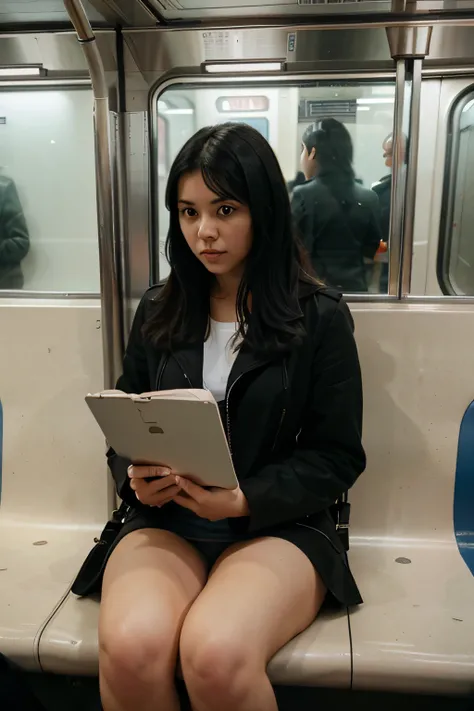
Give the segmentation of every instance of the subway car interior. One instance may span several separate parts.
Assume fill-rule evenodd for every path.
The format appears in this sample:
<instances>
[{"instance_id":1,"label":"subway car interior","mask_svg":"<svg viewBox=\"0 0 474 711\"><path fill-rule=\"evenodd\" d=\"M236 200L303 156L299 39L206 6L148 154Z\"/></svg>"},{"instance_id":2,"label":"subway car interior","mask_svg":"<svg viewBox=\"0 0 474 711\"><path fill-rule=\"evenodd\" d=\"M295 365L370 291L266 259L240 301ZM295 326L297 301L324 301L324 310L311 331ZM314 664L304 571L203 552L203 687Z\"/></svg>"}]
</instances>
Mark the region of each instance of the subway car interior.
<instances>
[{"instance_id":1,"label":"subway car interior","mask_svg":"<svg viewBox=\"0 0 474 711\"><path fill-rule=\"evenodd\" d=\"M98 597L75 597L70 584L118 502L105 462L105 441L83 401L86 394L115 386L133 313L144 290L170 273L164 249L168 225L164 191L171 164L182 144L201 127L228 121L249 123L267 139L277 156L291 196L301 180L302 139L309 126L335 118L351 137L354 179L365 190L377 194L380 246L364 261L363 284L339 283L354 318L364 386L364 439L368 467L348 495L351 504L349 560L365 601L358 609L328 609L274 657L268 671L283 709L407 707L415 709L469 709L474 693L474 0L220 0L1 0L0 13L0 653L22 672L48 709L98 709Z\"/></svg>"}]
</instances>

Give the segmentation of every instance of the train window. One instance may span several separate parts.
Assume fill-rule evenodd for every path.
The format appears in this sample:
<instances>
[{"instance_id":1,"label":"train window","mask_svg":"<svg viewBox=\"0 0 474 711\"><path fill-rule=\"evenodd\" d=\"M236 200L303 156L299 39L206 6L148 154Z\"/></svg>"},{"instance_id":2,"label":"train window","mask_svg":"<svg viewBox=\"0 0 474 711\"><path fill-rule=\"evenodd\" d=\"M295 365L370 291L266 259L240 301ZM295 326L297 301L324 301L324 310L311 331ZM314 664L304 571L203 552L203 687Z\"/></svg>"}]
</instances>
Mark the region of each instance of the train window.
<instances>
[{"instance_id":1,"label":"train window","mask_svg":"<svg viewBox=\"0 0 474 711\"><path fill-rule=\"evenodd\" d=\"M200 127L230 121L248 123L261 133L274 148L286 180L296 228L309 252L316 272L325 282L347 293L388 293L388 273L391 176L391 151L390 136L393 124L395 85L394 80L324 81L265 86L234 86L225 92L221 88L183 84L167 88L157 99L156 119L174 117L167 124L169 159L173 160L182 144ZM157 145L155 149L155 178L158 183L157 212L155 222L160 243L160 273L153 276L163 278L170 271L163 255L168 219L164 204L165 181L159 166L160 140L159 131L155 130Z\"/></svg>"},{"instance_id":2,"label":"train window","mask_svg":"<svg viewBox=\"0 0 474 711\"><path fill-rule=\"evenodd\" d=\"M56 87L52 89L5 90L0 92L0 153L1 157L0 180L0 290L21 289L48 292L99 292L99 273L92 106L92 93L89 88L66 89Z\"/></svg>"},{"instance_id":3,"label":"train window","mask_svg":"<svg viewBox=\"0 0 474 711\"><path fill-rule=\"evenodd\" d=\"M451 144L448 148L448 158L450 170L446 180L442 214L438 266L438 278L444 294L464 296L474 296L474 235L472 226L474 222L474 91L461 97L453 108L451 115Z\"/></svg>"}]
</instances>

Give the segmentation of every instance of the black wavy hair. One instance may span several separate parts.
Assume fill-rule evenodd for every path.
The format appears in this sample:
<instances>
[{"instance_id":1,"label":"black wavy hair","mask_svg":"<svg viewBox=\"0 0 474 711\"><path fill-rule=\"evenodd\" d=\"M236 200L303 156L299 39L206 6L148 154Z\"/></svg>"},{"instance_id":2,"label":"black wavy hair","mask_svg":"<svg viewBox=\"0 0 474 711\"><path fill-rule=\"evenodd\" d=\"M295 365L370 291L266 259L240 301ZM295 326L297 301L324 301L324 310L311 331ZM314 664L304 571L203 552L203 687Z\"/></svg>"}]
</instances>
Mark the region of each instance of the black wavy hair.
<instances>
[{"instance_id":1,"label":"black wavy hair","mask_svg":"<svg viewBox=\"0 0 474 711\"><path fill-rule=\"evenodd\" d=\"M245 124L226 123L201 129L182 147L171 168L166 189L166 205L170 213L170 221L166 244L166 255L171 268L170 274L158 298L155 312L145 325L144 334L156 347L168 350L207 338L209 320L210 290L214 277L196 257L188 246L180 228L178 205L179 180L186 174L199 170L207 187L222 199L232 199L248 206L252 220L253 242L247 258L237 296L238 337L255 352L270 353L284 352L300 342L304 334L303 316L298 297L300 280L315 283L310 266L293 232L291 209L285 182L276 156L268 143L259 132ZM251 293L251 314L248 306Z\"/></svg>"},{"instance_id":2,"label":"black wavy hair","mask_svg":"<svg viewBox=\"0 0 474 711\"><path fill-rule=\"evenodd\" d=\"M304 132L302 140L309 154L315 149L318 168L317 178L324 184L338 201L351 203L354 199L355 173L353 167L353 146L351 137L346 127L339 121L333 118L327 118L315 124L311 124Z\"/></svg>"}]
</instances>

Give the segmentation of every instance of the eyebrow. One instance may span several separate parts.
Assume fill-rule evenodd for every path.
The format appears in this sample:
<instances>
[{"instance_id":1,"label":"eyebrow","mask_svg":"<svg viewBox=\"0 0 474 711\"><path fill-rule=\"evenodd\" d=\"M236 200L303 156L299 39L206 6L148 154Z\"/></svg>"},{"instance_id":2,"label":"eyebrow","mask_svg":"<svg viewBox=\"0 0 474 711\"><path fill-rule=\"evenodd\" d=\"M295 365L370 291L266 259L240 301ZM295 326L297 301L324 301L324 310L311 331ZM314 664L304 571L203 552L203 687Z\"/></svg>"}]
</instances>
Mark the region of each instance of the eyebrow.
<instances>
[{"instance_id":1,"label":"eyebrow","mask_svg":"<svg viewBox=\"0 0 474 711\"><path fill-rule=\"evenodd\" d=\"M234 202L239 202L233 198L230 197L226 198L219 198L219 197L212 200L210 204L215 204L232 201L230 202ZM189 206L193 206L196 204L193 202L188 200L182 199L178 199L178 204L184 204Z\"/></svg>"}]
</instances>

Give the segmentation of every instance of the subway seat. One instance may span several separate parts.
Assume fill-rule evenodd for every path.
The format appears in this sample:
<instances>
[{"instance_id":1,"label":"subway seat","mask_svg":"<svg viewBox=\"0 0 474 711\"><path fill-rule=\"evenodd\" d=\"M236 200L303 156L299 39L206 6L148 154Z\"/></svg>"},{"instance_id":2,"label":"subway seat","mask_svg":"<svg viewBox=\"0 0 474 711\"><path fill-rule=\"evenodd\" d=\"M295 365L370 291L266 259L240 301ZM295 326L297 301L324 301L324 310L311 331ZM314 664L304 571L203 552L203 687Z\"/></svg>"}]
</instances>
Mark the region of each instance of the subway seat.
<instances>
[{"instance_id":1,"label":"subway seat","mask_svg":"<svg viewBox=\"0 0 474 711\"><path fill-rule=\"evenodd\" d=\"M269 664L269 675L274 684L283 684L456 694L471 692L474 687L474 579L457 546L453 518L457 447L461 420L474 395L470 379L472 351L468 345L473 306L454 309L374 305L353 307L365 389L365 443L368 455L368 468L351 492L352 509L350 563L366 603L354 610L324 611L308 629L284 647ZM99 489L102 503L107 499L107 476L98 471L87 479L90 497L82 496L81 517L91 519L80 526L73 518L59 531L54 532L54 511L48 510L50 522L38 527L34 536L51 537L52 546L29 547L26 533L9 530L10 539L0 538L0 569L6 539L16 577L1 578L7 585L0 594L0 650L27 666L34 663L46 672L92 675L98 673L98 599L78 599L69 592L70 582L100 529L97 523ZM62 493L54 499L58 517L61 508L77 490L77 482L59 467L51 474L51 484ZM4 480L14 479L10 469L4 471ZM459 345L453 353L451 343Z\"/></svg>"},{"instance_id":2,"label":"subway seat","mask_svg":"<svg viewBox=\"0 0 474 711\"><path fill-rule=\"evenodd\" d=\"M444 694L472 693L474 686L474 579L457 546L453 513L455 500L469 491L458 483L467 475L457 465L461 423L470 424L465 415L474 398L472 378L472 336L473 306L393 306L360 305L352 308L364 379L365 407L364 437L368 455L368 469L351 491L351 566L366 603L350 614L353 649L353 688ZM470 437L463 436L463 447L470 446L470 455L464 451L462 459L470 462L470 478L474 459L474 431ZM474 487L465 507L470 509L470 531L474 531Z\"/></svg>"},{"instance_id":3,"label":"subway seat","mask_svg":"<svg viewBox=\"0 0 474 711\"><path fill-rule=\"evenodd\" d=\"M102 381L101 364L101 333L97 326L101 310L98 302L83 300L53 306L25 299L20 303L3 298L0 304L0 321L2 325L2 342L16 347L0 348L0 373L9 375L1 380L1 396L3 415L3 445L1 449L2 479L0 518L0 651L27 670L41 670L39 652L41 636L56 608L67 598L71 583L81 561L90 549L91 539L99 532L113 498L102 461L105 443L83 403L84 393L99 389Z\"/></svg>"}]
</instances>

